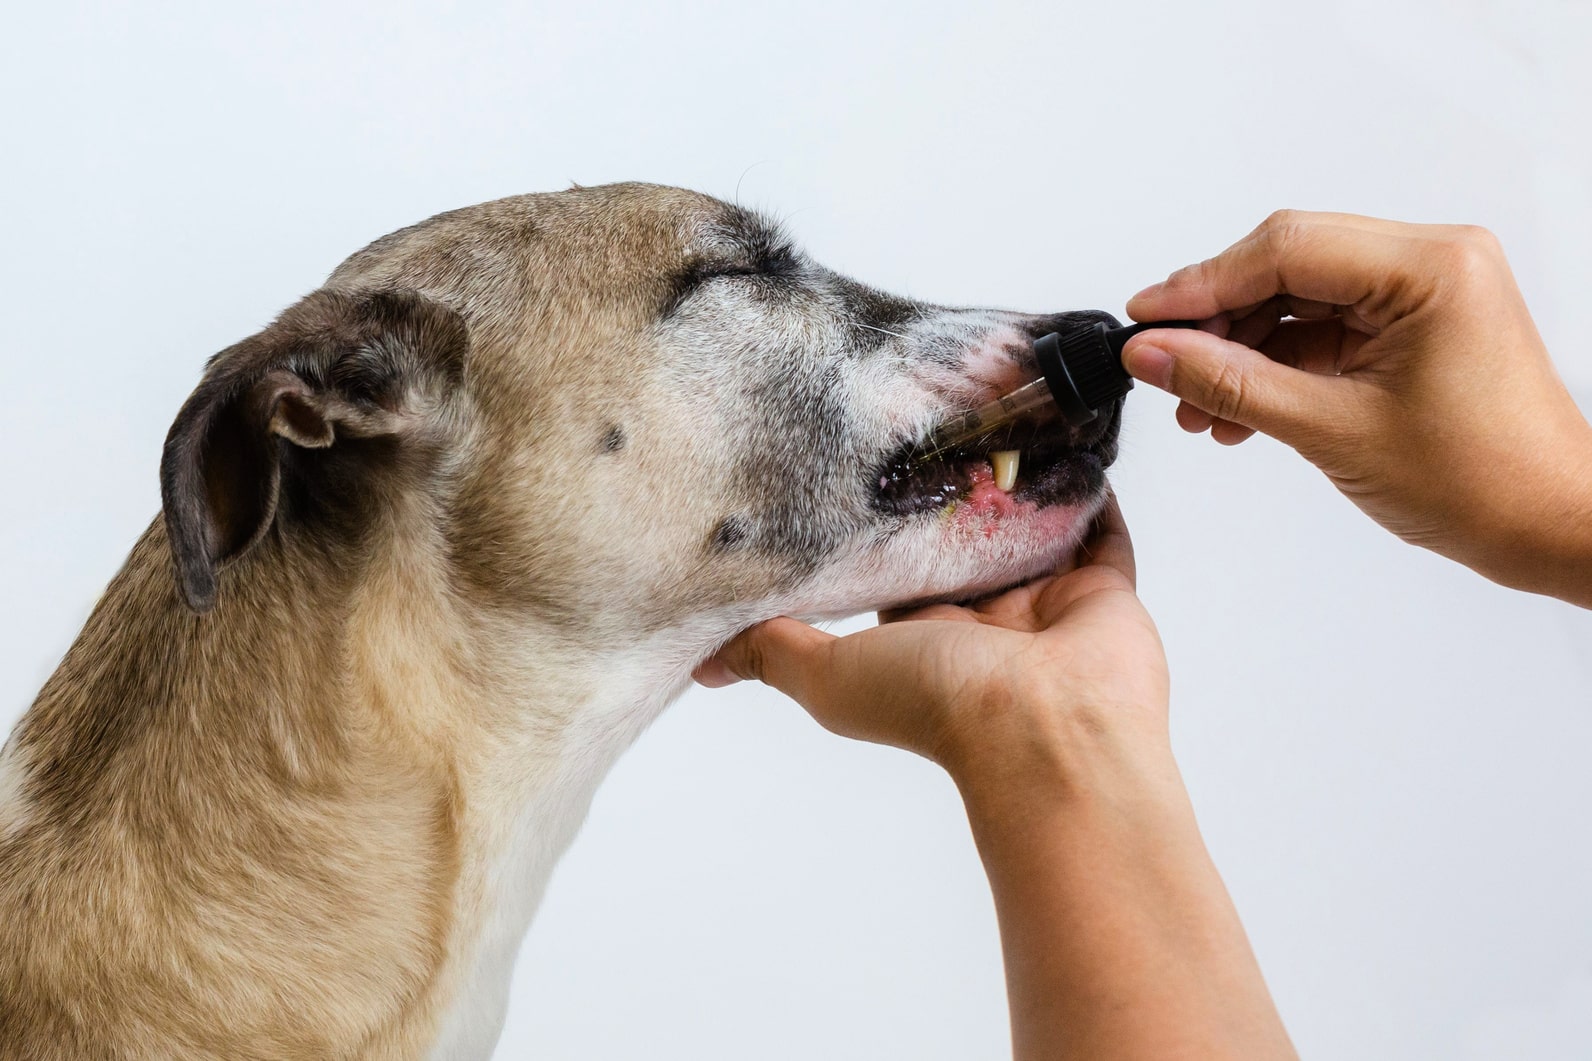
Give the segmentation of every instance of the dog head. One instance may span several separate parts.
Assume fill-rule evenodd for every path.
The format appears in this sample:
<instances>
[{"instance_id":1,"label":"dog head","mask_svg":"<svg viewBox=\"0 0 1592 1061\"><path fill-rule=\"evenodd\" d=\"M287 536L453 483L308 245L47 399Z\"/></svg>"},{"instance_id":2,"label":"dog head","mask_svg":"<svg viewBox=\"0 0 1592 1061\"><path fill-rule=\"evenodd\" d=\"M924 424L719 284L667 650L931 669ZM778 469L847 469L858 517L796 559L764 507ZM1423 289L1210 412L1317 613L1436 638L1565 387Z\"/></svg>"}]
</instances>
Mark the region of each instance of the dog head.
<instances>
[{"instance_id":1,"label":"dog head","mask_svg":"<svg viewBox=\"0 0 1592 1061\"><path fill-rule=\"evenodd\" d=\"M1047 571L1071 550L1102 500L1120 414L1115 407L1081 431L1053 423L1020 425L987 447L1023 451L1015 489L997 489L984 451L962 450L908 470L902 461L937 422L1037 377L1032 339L1094 317L943 308L885 294L823 268L759 215L694 192L632 184L511 198L441 215L378 240L343 263L325 285L260 334L219 355L172 428L162 468L166 521L186 600L201 609L222 598L263 541L354 559L392 534L424 534L434 541L458 593L588 633L633 637L715 615L723 632L777 613L832 616L920 601L978 596Z\"/></svg>"}]
</instances>

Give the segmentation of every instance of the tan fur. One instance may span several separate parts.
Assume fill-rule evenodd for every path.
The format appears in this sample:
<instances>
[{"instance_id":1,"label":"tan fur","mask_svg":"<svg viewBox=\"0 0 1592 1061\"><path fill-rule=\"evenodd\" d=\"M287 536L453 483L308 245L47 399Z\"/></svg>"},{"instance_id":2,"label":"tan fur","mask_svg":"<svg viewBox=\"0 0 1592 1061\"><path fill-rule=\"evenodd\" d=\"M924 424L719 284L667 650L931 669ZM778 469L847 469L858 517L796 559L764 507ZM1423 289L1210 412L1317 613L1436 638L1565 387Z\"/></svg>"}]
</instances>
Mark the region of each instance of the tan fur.
<instances>
[{"instance_id":1,"label":"tan fur","mask_svg":"<svg viewBox=\"0 0 1592 1061\"><path fill-rule=\"evenodd\" d=\"M331 288L400 285L439 295L471 321L475 461L449 498L423 497L355 557L272 549L223 571L226 602L212 615L191 615L175 593L164 527L147 531L14 736L14 753L32 765L19 812L0 842L0 1054L32 1058L200 1056L415 1057L433 1032L435 1001L448 990L450 931L468 925L481 884L462 871L503 799L471 791L512 757L533 778L536 755L555 755L567 705L557 696L539 696L531 732L512 732L527 691L502 686L536 679L534 659L505 669L502 649L524 638L523 609L533 609L571 636L592 636L584 582L559 578L588 564L625 563L547 528L574 515L555 506L527 514L522 501L587 454L593 439L556 437L563 421L543 414L549 399L601 383L619 342L637 354L654 296L643 281L662 276L681 253L680 210L712 201L669 190L622 186L582 196L522 198L465 211L389 237L351 259L332 277ZM414 510L426 505L448 508L445 522Z\"/></svg>"},{"instance_id":2,"label":"tan fur","mask_svg":"<svg viewBox=\"0 0 1592 1061\"><path fill-rule=\"evenodd\" d=\"M375 685L346 680L366 651L337 637L315 600L265 600L260 622L218 629L187 613L175 598L161 528L148 531L22 726L17 745L41 769L30 791L29 821L0 843L0 862L29 869L0 879L0 954L0 1042L35 1057L161 1056L178 1043L198 1056L336 1056L364 1044L401 1044L416 1007L436 985L458 868L458 787L446 757L417 747L408 702ZM162 704L131 673L149 682L171 679L172 698ZM164 986L174 979L195 988L176 997ZM84 757L101 768L85 780Z\"/></svg>"}]
</instances>

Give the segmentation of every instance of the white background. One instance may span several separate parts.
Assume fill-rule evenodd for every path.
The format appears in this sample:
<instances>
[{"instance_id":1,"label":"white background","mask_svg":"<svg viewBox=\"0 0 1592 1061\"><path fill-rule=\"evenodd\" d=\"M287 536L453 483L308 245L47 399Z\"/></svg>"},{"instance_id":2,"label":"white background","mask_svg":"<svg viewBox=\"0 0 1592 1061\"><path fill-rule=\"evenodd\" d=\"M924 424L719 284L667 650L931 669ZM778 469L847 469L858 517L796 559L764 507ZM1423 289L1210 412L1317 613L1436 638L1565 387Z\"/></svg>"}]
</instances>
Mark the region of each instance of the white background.
<instances>
[{"instance_id":1,"label":"white background","mask_svg":"<svg viewBox=\"0 0 1592 1061\"><path fill-rule=\"evenodd\" d=\"M506 194L633 177L692 186L771 209L826 263L886 289L953 303L1110 310L1175 267L1218 251L1280 205L1485 224L1499 232L1562 371L1584 401L1591 394L1592 18L1583 2L1139 3L818 3L800 5L686 4L33 4L8 8L0 51L4 413L0 418L0 723L21 713L158 504L156 465L165 428L209 354L258 328L367 240L437 211ZM1175 742L1206 831L1296 1042L1310 1058L1587 1058L1592 1049L1592 621L1567 606L1509 593L1382 534L1286 449L1261 439L1232 452L1175 430L1170 400L1141 387L1131 400L1118 484L1141 551L1142 589L1172 656ZM621 761L562 868L522 955L502 1058L989 1058L1008 1049L992 906L954 791L936 769L903 754L833 739L778 695L752 687L688 695Z\"/></svg>"}]
</instances>

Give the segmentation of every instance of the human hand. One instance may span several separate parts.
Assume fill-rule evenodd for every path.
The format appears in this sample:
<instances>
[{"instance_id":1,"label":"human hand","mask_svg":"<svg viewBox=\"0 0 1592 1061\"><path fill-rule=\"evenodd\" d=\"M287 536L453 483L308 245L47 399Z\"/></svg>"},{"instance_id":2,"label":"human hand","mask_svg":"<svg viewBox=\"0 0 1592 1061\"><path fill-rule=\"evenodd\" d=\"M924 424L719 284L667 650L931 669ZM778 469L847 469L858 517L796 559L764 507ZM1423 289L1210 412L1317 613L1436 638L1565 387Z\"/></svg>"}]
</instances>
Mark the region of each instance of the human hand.
<instances>
[{"instance_id":1,"label":"human hand","mask_svg":"<svg viewBox=\"0 0 1592 1061\"><path fill-rule=\"evenodd\" d=\"M909 748L942 764L957 783L991 884L1006 966L1014 1058L1295 1057L1231 902L1204 846L1168 744L1168 668L1156 628L1134 592L1134 559L1127 530L1113 497L1072 567L968 607L938 605L881 617L881 626L838 638L790 619L775 619L741 634L697 672L707 686L755 677L789 694L834 733Z\"/></svg>"},{"instance_id":2,"label":"human hand","mask_svg":"<svg viewBox=\"0 0 1592 1061\"><path fill-rule=\"evenodd\" d=\"M1025 777L1043 785L1075 778L1103 762L1164 773L1170 764L1166 719L1168 680L1165 656L1154 624L1135 594L1135 568L1129 533L1113 496L1078 553L1076 565L970 606L935 605L881 616L880 626L840 638L788 618L773 619L743 633L697 670L698 681L711 687L754 677L792 696L828 729L841 735L906 748L941 763L965 790L989 780L1007 791L1021 788Z\"/></svg>"},{"instance_id":3,"label":"human hand","mask_svg":"<svg viewBox=\"0 0 1592 1061\"><path fill-rule=\"evenodd\" d=\"M1499 582L1592 605L1592 431L1559 379L1496 240L1481 228L1405 224L1350 215L1279 212L1225 253L1182 270L1131 299L1126 310L1136 320L1191 318L1209 321L1207 331L1150 331L1132 339L1123 352L1128 372L1183 399L1176 416L1184 428L1234 445L1260 430L1296 448L1367 514L1400 537L1448 556Z\"/></svg>"}]
</instances>

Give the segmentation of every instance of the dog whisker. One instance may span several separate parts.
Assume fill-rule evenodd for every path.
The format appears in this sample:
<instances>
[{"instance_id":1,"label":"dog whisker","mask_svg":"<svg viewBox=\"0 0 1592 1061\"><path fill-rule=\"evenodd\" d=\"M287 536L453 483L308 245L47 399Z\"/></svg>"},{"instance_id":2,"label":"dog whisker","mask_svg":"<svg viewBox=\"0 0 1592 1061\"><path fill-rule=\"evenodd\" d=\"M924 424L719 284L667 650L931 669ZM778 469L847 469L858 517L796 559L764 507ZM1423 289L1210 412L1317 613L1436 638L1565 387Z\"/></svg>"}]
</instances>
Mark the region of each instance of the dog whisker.
<instances>
[{"instance_id":1,"label":"dog whisker","mask_svg":"<svg viewBox=\"0 0 1592 1061\"><path fill-rule=\"evenodd\" d=\"M857 327L881 333L905 340L908 337L900 333L858 322L854 322Z\"/></svg>"}]
</instances>

